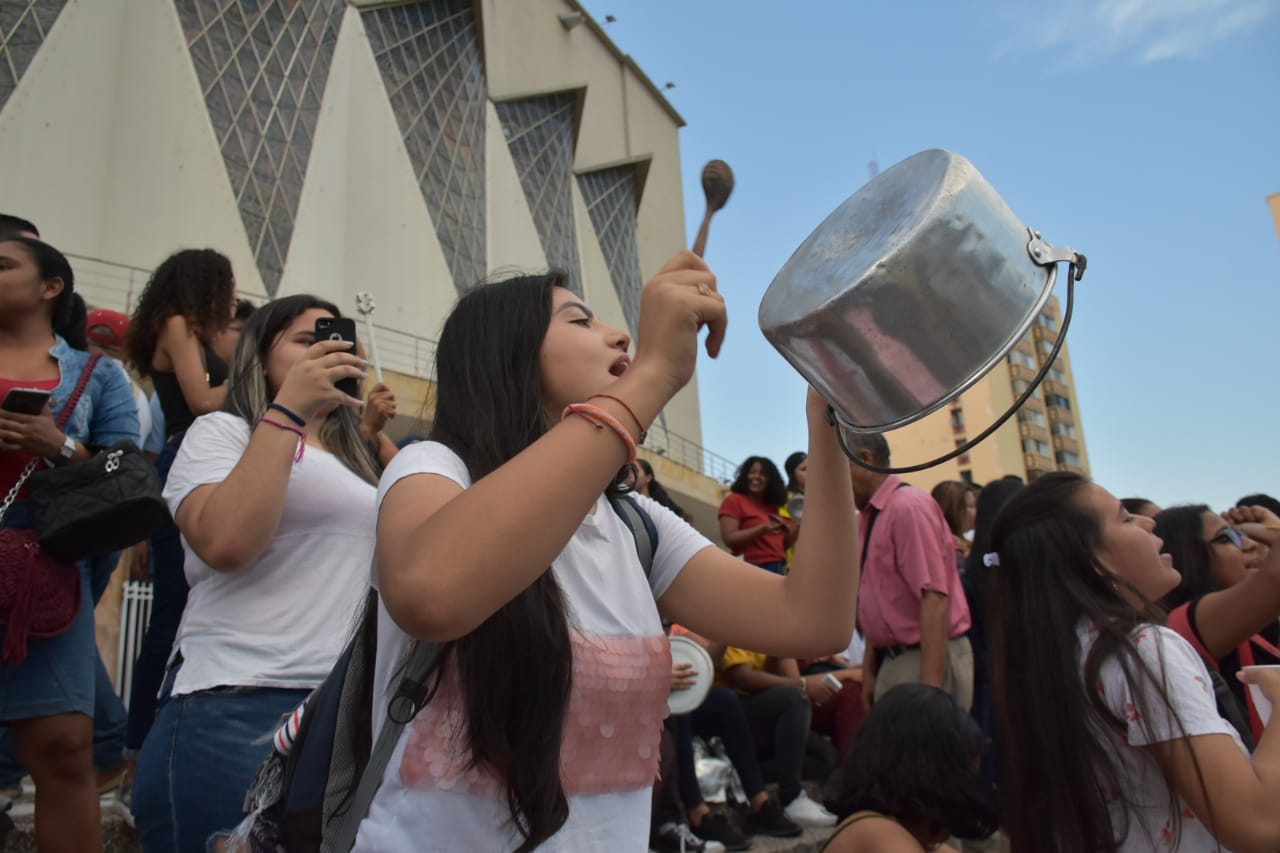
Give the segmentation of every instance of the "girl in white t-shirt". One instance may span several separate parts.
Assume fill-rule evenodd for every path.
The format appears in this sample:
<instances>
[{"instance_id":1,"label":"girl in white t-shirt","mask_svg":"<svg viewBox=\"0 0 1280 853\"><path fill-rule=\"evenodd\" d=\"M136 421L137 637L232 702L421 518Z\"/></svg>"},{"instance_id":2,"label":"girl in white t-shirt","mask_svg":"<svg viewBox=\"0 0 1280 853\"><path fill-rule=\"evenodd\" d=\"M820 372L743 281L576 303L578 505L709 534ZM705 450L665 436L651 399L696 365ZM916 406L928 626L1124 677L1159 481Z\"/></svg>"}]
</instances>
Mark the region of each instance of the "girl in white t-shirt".
<instances>
[{"instance_id":1,"label":"girl in white t-shirt","mask_svg":"<svg viewBox=\"0 0 1280 853\"><path fill-rule=\"evenodd\" d=\"M156 718L141 751L134 794L134 816L146 852L204 850L207 837L240 822L244 795L269 748L263 737L326 676L344 644L368 588L368 568L374 550L375 486L381 469L359 431L360 400L334 387L341 378L364 378L364 360L347 353L344 341L315 341L316 318L339 316L335 306L305 294L272 301L255 311L242 332L224 410L201 417L188 429L164 492L183 537L186 577L191 586Z\"/></svg>"},{"instance_id":2,"label":"girl in white t-shirt","mask_svg":"<svg viewBox=\"0 0 1280 853\"><path fill-rule=\"evenodd\" d=\"M1179 576L1147 517L1130 515L1116 498L1078 474L1056 473L1037 479L1010 501L994 524L988 565L995 700L1001 717L1005 771L1002 812L1013 850L1040 851L1276 851L1280 846L1280 734L1273 719L1250 758L1231 725L1218 714L1209 672L1188 643L1163 625L1163 612L1153 604L1179 584ZM1280 699L1280 672L1246 673L1273 702Z\"/></svg>"},{"instance_id":3,"label":"girl in white t-shirt","mask_svg":"<svg viewBox=\"0 0 1280 853\"><path fill-rule=\"evenodd\" d=\"M656 774L672 664L659 613L702 634L781 656L815 657L843 649L853 629L858 578L850 477L820 396L809 392L810 468L807 512L792 574L784 578L737 561L649 498L636 498L657 527L658 545L650 578L642 572L631 535L605 499L656 415L692 377L700 328L708 327L707 352L717 355L726 329L725 305L703 260L685 251L670 261L644 289L634 362L628 333L604 323L556 275L524 276L478 287L462 297L443 328L437 350L437 401L430 440L407 448L391 462L379 486L378 554L374 573L382 595L375 691L375 730L386 717L386 692L413 639L445 643L433 695L403 732L355 845L362 851L644 851L648 837L651 787Z\"/></svg>"}]
</instances>

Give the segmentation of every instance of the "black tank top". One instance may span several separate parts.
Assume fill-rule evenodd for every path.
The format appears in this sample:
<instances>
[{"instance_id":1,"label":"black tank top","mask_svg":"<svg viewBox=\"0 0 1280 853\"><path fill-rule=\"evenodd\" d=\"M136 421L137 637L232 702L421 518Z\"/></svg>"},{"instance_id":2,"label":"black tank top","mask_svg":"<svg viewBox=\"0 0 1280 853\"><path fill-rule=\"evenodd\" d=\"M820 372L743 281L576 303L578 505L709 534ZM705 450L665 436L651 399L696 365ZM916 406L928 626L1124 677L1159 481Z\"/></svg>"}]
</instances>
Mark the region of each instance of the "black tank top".
<instances>
[{"instance_id":1,"label":"black tank top","mask_svg":"<svg viewBox=\"0 0 1280 853\"><path fill-rule=\"evenodd\" d=\"M155 370L152 375L153 383L165 418L166 438L170 438L190 427L195 418L186 402L176 375L173 371L163 371ZM225 361L206 343L202 347L206 370L206 375L211 388L219 387L228 380L228 367Z\"/></svg>"}]
</instances>

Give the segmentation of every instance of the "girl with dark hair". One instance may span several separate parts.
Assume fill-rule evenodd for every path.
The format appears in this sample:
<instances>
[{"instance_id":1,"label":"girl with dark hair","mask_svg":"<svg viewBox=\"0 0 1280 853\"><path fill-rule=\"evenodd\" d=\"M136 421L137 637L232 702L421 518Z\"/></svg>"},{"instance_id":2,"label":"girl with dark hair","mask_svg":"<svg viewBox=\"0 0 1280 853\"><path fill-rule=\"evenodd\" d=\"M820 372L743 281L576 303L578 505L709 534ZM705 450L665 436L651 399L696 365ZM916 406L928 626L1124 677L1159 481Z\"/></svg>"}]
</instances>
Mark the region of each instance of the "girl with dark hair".
<instances>
[{"instance_id":1,"label":"girl with dark hair","mask_svg":"<svg viewBox=\"0 0 1280 853\"><path fill-rule=\"evenodd\" d=\"M1244 850L1277 850L1280 838L1280 730L1274 723L1266 730L1251 759L1231 725L1218 714L1205 665L1186 641L1163 625L1163 611L1154 604L1177 586L1180 578L1148 518L1130 514L1109 492L1077 475L1059 471L1037 479L1008 503L996 521L985 562L990 568L990 618L996 698L1004 745L1003 816L1013 852L1055 853L1059 851ZM1280 671L1242 673L1274 702L1280 700Z\"/></svg>"},{"instance_id":2,"label":"girl with dark hair","mask_svg":"<svg viewBox=\"0 0 1280 853\"><path fill-rule=\"evenodd\" d=\"M970 609L971 623L969 634L974 660L974 696L971 714L991 742L982 759L984 776L994 783L998 781L1001 754L992 696L991 656L988 623L988 578L990 569L983 563L983 556L991 550L991 532L998 514L1008 502L1024 488L1024 482L1014 475L987 483L978 497L972 546L961 578L964 592Z\"/></svg>"},{"instance_id":3,"label":"girl with dark hair","mask_svg":"<svg viewBox=\"0 0 1280 853\"><path fill-rule=\"evenodd\" d=\"M1155 517L1155 530L1181 574L1181 582L1163 601L1170 612L1168 624L1196 648L1209 666L1223 675L1240 709L1246 710L1254 739L1261 735L1263 726L1249 690L1231 675L1245 665L1280 663L1280 553L1273 558L1275 538L1280 529L1280 519L1262 506L1236 507L1226 512L1227 520L1202 505L1170 507ZM1261 550L1254 538L1268 547L1266 559L1259 564Z\"/></svg>"},{"instance_id":4,"label":"girl with dark hair","mask_svg":"<svg viewBox=\"0 0 1280 853\"><path fill-rule=\"evenodd\" d=\"M802 451L797 451L789 455L784 463L786 478L787 499L778 513L782 518L787 519L789 526L793 521L798 526L803 516L804 502L804 493L808 467L807 454ZM788 568L794 557L794 547L789 545L786 551L786 561Z\"/></svg>"},{"instance_id":5,"label":"girl with dark hair","mask_svg":"<svg viewBox=\"0 0 1280 853\"><path fill-rule=\"evenodd\" d=\"M874 704L845 763L839 814L846 818L822 849L834 853L922 853L935 848L952 836L975 840L988 838L996 829L996 800L993 786L979 775L977 768L986 739L970 716L942 689L921 684L903 684L892 689Z\"/></svg>"},{"instance_id":6,"label":"girl with dark hair","mask_svg":"<svg viewBox=\"0 0 1280 853\"><path fill-rule=\"evenodd\" d=\"M218 410L226 399L227 363L214 349L237 309L236 285L229 259L212 249L187 249L170 256L157 267L141 295L130 322L127 346L128 360L140 376L152 378L165 429L165 443L154 464L162 480L166 479L186 432L196 417ZM157 697L188 594L188 585L183 572L183 548L176 525L151 537L150 573L154 585L150 620L133 670L126 747L131 756L140 749L156 714Z\"/></svg>"},{"instance_id":7,"label":"girl with dark hair","mask_svg":"<svg viewBox=\"0 0 1280 853\"><path fill-rule=\"evenodd\" d=\"M750 456L742 463L730 488L731 494L725 498L719 509L719 521L722 540L735 556L741 557L748 562L777 574L785 574L787 565L787 549L793 545L799 532L799 523L786 521L780 514L787 499L786 485L774 463L766 457Z\"/></svg>"},{"instance_id":8,"label":"girl with dark hair","mask_svg":"<svg viewBox=\"0 0 1280 853\"><path fill-rule=\"evenodd\" d=\"M255 311L242 331L224 410L198 418L187 432L166 484L165 495L182 534L190 593L160 699L158 715L141 751L134 793L134 815L146 852L203 850L209 835L235 826L242 817L243 796L270 747L261 737L330 672L366 593L375 537L374 498L380 467L359 431L361 401L334 387L342 378L364 379L364 360L345 351L346 341L315 341L316 319L341 316L334 305L306 294L273 300Z\"/></svg>"},{"instance_id":9,"label":"girl with dark hair","mask_svg":"<svg viewBox=\"0 0 1280 853\"><path fill-rule=\"evenodd\" d=\"M634 489L637 493L651 498L659 504L670 510L682 519L688 521L690 516L674 500L662 484L656 480L652 466L646 459L636 459L636 473Z\"/></svg>"},{"instance_id":10,"label":"girl with dark hair","mask_svg":"<svg viewBox=\"0 0 1280 853\"><path fill-rule=\"evenodd\" d=\"M90 361L86 348L84 303L74 291L74 276L68 261L57 249L31 237L11 237L0 243L0 400L16 389L34 389L52 393L40 411L30 415L4 405L0 414L0 527L30 530L34 525L25 485L14 490L27 473L89 459L95 450L138 437L138 416L129 380L120 363L104 358L96 364L64 429L56 423ZM89 564L80 564L81 602L75 621L59 636L40 638L20 636L17 625L4 624L4 664L0 666L0 725L7 727L15 742L17 754L36 782L35 819L36 844L41 851L80 851L101 849L99 803L92 757L96 652ZM0 575L10 595L30 594L30 575L23 565L0 565Z\"/></svg>"},{"instance_id":11,"label":"girl with dark hair","mask_svg":"<svg viewBox=\"0 0 1280 853\"><path fill-rule=\"evenodd\" d=\"M822 399L811 390L806 407L815 464L807 526L794 573L786 578L746 568L654 500L634 496L659 533L651 573L642 571L632 535L605 498L660 410L693 375L699 330L708 326L707 352L718 354L727 318L713 275L700 257L684 251L665 266L643 291L638 351L632 361L629 334L604 323L555 275L521 276L474 288L460 299L444 326L436 351L437 397L431 438L401 450L381 479L376 577L381 596L374 694L383 709L397 668L415 639L443 643L430 699L406 726L356 841L356 851L644 851L672 668L662 617L709 636L785 655L821 655L841 647L851 632L858 577L850 482ZM386 712L375 714L375 740Z\"/></svg>"},{"instance_id":12,"label":"girl with dark hair","mask_svg":"<svg viewBox=\"0 0 1280 853\"><path fill-rule=\"evenodd\" d=\"M977 494L972 486L962 481L943 481L933 488L931 495L942 511L952 535L956 554L957 568L963 575L970 550L970 543L965 536L975 527L977 505Z\"/></svg>"}]
</instances>

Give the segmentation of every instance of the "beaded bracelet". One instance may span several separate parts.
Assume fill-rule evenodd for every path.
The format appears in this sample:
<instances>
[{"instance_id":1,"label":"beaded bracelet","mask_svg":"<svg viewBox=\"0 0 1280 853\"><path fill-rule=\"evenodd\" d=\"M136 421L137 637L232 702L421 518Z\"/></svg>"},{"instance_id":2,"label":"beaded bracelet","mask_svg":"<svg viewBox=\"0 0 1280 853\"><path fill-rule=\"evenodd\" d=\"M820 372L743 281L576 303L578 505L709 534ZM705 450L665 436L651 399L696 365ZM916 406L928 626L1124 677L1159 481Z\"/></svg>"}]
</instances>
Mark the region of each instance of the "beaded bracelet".
<instances>
[{"instance_id":1,"label":"beaded bracelet","mask_svg":"<svg viewBox=\"0 0 1280 853\"><path fill-rule=\"evenodd\" d=\"M647 430L644 428L643 423L636 415L629 405L623 400L615 396L608 394L595 394L588 398L588 400L598 398L610 400L622 406L636 423L639 430L639 434L635 441L637 445L643 444L647 437Z\"/></svg>"},{"instance_id":2,"label":"beaded bracelet","mask_svg":"<svg viewBox=\"0 0 1280 853\"><path fill-rule=\"evenodd\" d=\"M607 427L617 434L627 446L628 456L627 465L635 464L637 457L637 448L635 440L627 429L619 421L606 411L594 405L582 403L568 405L562 413L562 421L572 415L580 416L594 425L598 431Z\"/></svg>"},{"instance_id":3,"label":"beaded bracelet","mask_svg":"<svg viewBox=\"0 0 1280 853\"><path fill-rule=\"evenodd\" d=\"M286 407L278 403L272 402L267 405L267 410L275 410L283 414L299 428L304 428L307 422L298 414Z\"/></svg>"},{"instance_id":4,"label":"beaded bracelet","mask_svg":"<svg viewBox=\"0 0 1280 853\"><path fill-rule=\"evenodd\" d=\"M302 461L306 444L306 434L300 429L291 425L283 423L265 416L259 418L259 423L263 423L271 425L279 429L295 433L299 439L297 450L293 462L298 463Z\"/></svg>"}]
</instances>

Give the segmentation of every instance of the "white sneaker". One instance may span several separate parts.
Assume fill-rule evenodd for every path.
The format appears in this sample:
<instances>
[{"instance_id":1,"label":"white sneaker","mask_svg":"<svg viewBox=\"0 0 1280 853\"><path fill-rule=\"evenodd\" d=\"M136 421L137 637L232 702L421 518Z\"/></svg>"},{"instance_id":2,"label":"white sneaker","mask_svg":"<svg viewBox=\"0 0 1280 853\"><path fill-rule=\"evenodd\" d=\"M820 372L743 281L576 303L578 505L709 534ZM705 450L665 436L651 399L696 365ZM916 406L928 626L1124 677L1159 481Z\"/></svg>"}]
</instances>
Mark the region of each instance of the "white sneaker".
<instances>
[{"instance_id":1,"label":"white sneaker","mask_svg":"<svg viewBox=\"0 0 1280 853\"><path fill-rule=\"evenodd\" d=\"M784 808L785 816L798 825L810 827L833 827L837 822L836 816L808 797L807 792L803 791Z\"/></svg>"}]
</instances>

